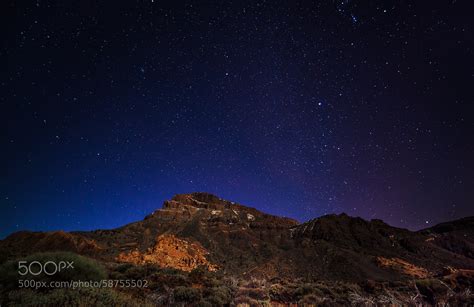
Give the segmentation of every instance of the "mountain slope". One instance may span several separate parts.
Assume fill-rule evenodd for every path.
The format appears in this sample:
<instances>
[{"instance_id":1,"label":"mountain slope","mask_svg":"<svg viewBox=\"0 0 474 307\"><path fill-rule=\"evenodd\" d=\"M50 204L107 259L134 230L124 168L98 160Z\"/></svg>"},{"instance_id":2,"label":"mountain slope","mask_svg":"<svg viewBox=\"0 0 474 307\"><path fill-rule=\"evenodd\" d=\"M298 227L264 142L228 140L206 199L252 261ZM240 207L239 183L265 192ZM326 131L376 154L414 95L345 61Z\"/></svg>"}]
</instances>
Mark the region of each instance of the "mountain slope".
<instances>
[{"instance_id":1,"label":"mountain slope","mask_svg":"<svg viewBox=\"0 0 474 307\"><path fill-rule=\"evenodd\" d=\"M221 199L208 193L178 194L143 220L116 229L85 232L53 232L45 233L23 232L13 234L0 242L0 248L3 258L11 258L34 251L53 250L66 250L90 256L105 262L124 262L143 265L148 263L190 271L200 266L228 275L273 278L296 278L359 281L370 279L379 280L398 280L434 276L442 273L448 266L460 269L474 269L472 233L474 228L472 218L439 225L423 231L414 232L390 226L379 220L368 221L343 214L325 216L300 224L296 220L269 215L252 208Z\"/></svg>"}]
</instances>

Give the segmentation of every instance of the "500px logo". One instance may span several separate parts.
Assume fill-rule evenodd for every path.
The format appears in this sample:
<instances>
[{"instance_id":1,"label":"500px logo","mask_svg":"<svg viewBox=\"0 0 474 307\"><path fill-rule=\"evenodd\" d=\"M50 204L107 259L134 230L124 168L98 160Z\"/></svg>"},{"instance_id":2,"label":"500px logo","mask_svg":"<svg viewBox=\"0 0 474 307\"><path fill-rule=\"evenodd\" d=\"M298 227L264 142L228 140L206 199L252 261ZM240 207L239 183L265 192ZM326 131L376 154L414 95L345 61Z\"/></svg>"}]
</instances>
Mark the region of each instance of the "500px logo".
<instances>
[{"instance_id":1,"label":"500px logo","mask_svg":"<svg viewBox=\"0 0 474 307\"><path fill-rule=\"evenodd\" d=\"M57 262L53 261L48 261L44 263L37 261L30 261L32 262L24 261L18 261L18 273L23 276L29 274L36 276L43 273L47 275L53 275L64 270L74 269L74 261L61 261Z\"/></svg>"}]
</instances>

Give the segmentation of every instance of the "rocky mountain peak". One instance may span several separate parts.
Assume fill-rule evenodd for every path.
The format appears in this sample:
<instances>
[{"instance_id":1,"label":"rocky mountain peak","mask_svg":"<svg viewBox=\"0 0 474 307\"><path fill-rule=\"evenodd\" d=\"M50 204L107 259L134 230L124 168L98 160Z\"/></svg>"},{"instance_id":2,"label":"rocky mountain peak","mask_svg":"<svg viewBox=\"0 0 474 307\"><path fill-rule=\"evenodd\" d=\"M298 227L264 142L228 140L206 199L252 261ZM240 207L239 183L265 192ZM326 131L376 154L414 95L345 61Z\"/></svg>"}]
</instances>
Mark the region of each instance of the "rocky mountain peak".
<instances>
[{"instance_id":1,"label":"rocky mountain peak","mask_svg":"<svg viewBox=\"0 0 474 307\"><path fill-rule=\"evenodd\" d=\"M193 192L195 193L183 194L177 194L173 196L171 200L165 201L163 205L163 209L170 209L185 206L189 206L197 208L208 209L221 209L233 205L234 203L222 199L212 194L203 192Z\"/></svg>"},{"instance_id":2,"label":"rocky mountain peak","mask_svg":"<svg viewBox=\"0 0 474 307\"><path fill-rule=\"evenodd\" d=\"M162 215L163 211L186 212L186 214L193 215L200 211L204 211L213 216L230 216L234 217L239 216L244 216L247 221L256 221L262 218L267 221L275 219L282 223L283 227L287 227L287 225L295 225L299 223L293 219L273 216L262 212L254 208L239 204L235 202L225 200L213 194L202 192L193 192L195 193L181 194L176 194L171 200L167 200L163 203L163 207L152 214L152 216L157 214Z\"/></svg>"}]
</instances>

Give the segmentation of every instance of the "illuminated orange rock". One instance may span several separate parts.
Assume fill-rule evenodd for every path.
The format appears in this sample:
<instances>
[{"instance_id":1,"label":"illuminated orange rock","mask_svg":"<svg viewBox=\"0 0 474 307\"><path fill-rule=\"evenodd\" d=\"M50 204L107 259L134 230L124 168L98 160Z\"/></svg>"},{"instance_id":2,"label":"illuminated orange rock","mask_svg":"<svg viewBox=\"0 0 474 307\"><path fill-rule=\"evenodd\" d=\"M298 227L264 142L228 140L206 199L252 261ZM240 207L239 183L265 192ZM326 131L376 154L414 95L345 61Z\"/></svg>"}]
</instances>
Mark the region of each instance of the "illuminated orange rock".
<instances>
[{"instance_id":1,"label":"illuminated orange rock","mask_svg":"<svg viewBox=\"0 0 474 307\"><path fill-rule=\"evenodd\" d=\"M117 256L117 261L138 264L148 264L146 263L156 264L162 267L178 269L184 271L191 271L197 267L202 266L206 268L210 271L217 271L217 266L212 264L206 259L207 251L198 243L192 242L182 239L170 234L164 234L157 237L155 245L151 248L149 248L143 253L138 250L134 250L129 252L121 253Z\"/></svg>"},{"instance_id":2,"label":"illuminated orange rock","mask_svg":"<svg viewBox=\"0 0 474 307\"><path fill-rule=\"evenodd\" d=\"M399 258L391 258L377 257L376 259L377 263L380 267L392 269L401 273L415 278L426 278L430 276L430 274L425 268L419 267L404 260Z\"/></svg>"}]
</instances>

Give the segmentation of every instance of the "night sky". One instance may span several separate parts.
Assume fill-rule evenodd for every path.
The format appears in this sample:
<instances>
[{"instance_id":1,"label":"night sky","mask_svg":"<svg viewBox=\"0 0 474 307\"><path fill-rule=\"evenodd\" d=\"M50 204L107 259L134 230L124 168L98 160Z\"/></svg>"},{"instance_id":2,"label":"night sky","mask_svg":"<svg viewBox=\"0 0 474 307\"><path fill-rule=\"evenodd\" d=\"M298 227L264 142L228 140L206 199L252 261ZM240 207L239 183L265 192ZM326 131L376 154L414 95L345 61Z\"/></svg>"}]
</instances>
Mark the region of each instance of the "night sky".
<instances>
[{"instance_id":1,"label":"night sky","mask_svg":"<svg viewBox=\"0 0 474 307\"><path fill-rule=\"evenodd\" d=\"M0 99L1 113L0 160L0 237L19 230L84 230L115 227L141 219L175 194L202 190L274 214L305 220L326 214L343 212L368 219L379 218L395 226L416 229L474 214L474 98L473 21L469 1L227 1L177 3L158 1L10 1L1 2Z\"/></svg>"}]
</instances>

